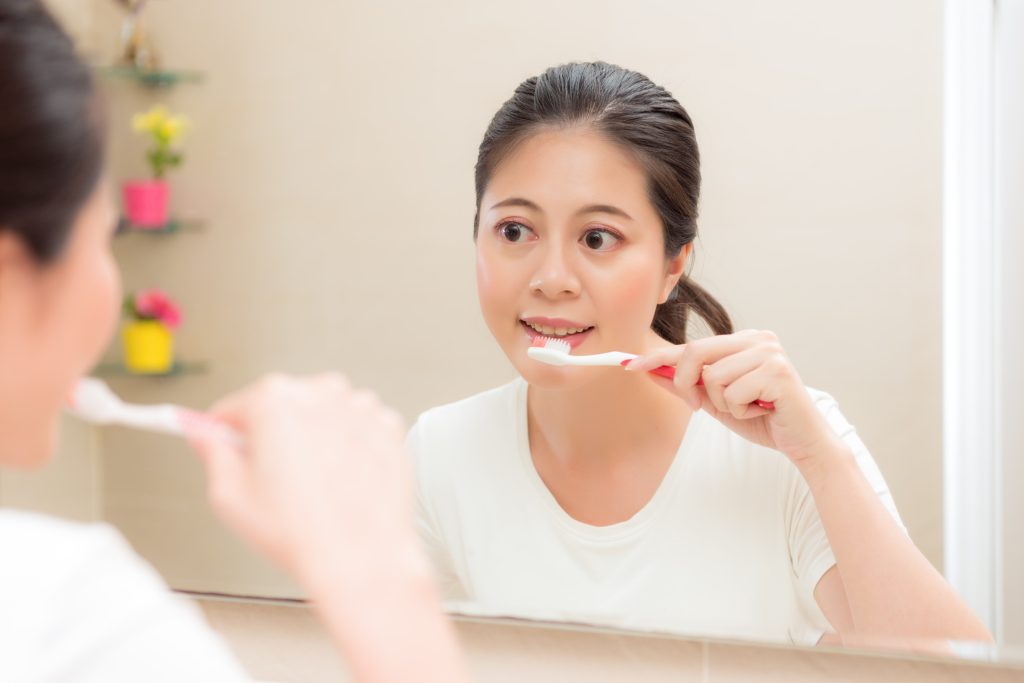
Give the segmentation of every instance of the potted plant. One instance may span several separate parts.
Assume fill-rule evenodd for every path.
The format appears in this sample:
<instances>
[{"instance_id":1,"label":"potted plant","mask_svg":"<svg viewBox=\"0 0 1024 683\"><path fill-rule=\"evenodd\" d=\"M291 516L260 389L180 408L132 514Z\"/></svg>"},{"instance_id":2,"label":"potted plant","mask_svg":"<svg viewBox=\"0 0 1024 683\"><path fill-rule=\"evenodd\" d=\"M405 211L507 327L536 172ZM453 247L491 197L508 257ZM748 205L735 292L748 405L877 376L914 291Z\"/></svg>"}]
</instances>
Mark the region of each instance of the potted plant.
<instances>
[{"instance_id":1,"label":"potted plant","mask_svg":"<svg viewBox=\"0 0 1024 683\"><path fill-rule=\"evenodd\" d=\"M166 226L168 219L169 187L165 179L167 172L181 164L183 157L178 147L188 124L183 116L173 116L163 105L157 105L147 112L137 114L133 117L132 126L136 132L148 136L152 145L147 151L146 157L152 171L151 179L128 181L123 185L123 197L126 216L130 223L143 229L158 229Z\"/></svg>"},{"instance_id":2,"label":"potted plant","mask_svg":"<svg viewBox=\"0 0 1024 683\"><path fill-rule=\"evenodd\" d=\"M143 374L163 374L172 371L174 360L174 342L173 333L180 324L182 315L179 306L161 289L146 289L127 295L124 302L124 313L128 319L122 331L125 367L132 372Z\"/></svg>"}]
</instances>

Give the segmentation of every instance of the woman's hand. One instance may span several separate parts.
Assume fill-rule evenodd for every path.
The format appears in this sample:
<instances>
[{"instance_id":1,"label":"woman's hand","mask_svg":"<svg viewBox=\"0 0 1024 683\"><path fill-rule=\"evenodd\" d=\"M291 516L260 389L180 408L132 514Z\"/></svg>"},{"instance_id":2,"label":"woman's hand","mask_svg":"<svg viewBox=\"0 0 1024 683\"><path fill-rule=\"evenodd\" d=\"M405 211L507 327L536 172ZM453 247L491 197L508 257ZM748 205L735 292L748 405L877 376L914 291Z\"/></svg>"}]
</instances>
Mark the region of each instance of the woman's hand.
<instances>
[{"instance_id":1,"label":"woman's hand","mask_svg":"<svg viewBox=\"0 0 1024 683\"><path fill-rule=\"evenodd\" d=\"M234 531L303 582L344 581L346 575L358 579L387 565L393 572L420 562L413 521L411 468L403 446L405 431L402 419L369 392L353 390L341 376L329 375L307 379L272 376L221 401L210 412L211 416L232 426L241 436L244 445L240 450L224 439L197 436L193 441L205 464L209 482L209 498L214 509ZM407 567L414 572L423 568Z\"/></svg>"},{"instance_id":2,"label":"woman's hand","mask_svg":"<svg viewBox=\"0 0 1024 683\"><path fill-rule=\"evenodd\" d=\"M243 439L240 449L221 436L196 437L193 441L206 466L211 504L230 527L294 576L304 586L333 638L345 655L353 681L380 683L411 681L455 683L468 680L455 634L442 610L432 571L414 529L412 465L404 450L404 422L369 392L353 390L342 377L331 375L310 379L271 377L220 402L210 414L233 427Z\"/></svg>"},{"instance_id":3,"label":"woman's hand","mask_svg":"<svg viewBox=\"0 0 1024 683\"><path fill-rule=\"evenodd\" d=\"M662 365L676 366L675 381L651 374L656 381L688 402L694 410L703 409L738 434L748 440L783 452L797 465L803 464L837 438L814 404L800 378L775 335L770 332L751 330L692 341L687 344L664 348L632 361L626 368L632 371L646 371ZM755 401L766 401L775 404L772 410L759 407Z\"/></svg>"}]
</instances>

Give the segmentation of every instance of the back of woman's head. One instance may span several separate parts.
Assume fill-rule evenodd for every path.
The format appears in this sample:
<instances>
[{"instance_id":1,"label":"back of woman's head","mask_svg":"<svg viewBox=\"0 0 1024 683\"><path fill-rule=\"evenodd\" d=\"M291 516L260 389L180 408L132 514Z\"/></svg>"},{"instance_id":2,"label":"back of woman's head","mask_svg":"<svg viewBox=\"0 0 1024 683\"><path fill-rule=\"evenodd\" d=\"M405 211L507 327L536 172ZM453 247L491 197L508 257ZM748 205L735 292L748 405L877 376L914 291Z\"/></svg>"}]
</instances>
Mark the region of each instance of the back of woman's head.
<instances>
[{"instance_id":1,"label":"back of woman's head","mask_svg":"<svg viewBox=\"0 0 1024 683\"><path fill-rule=\"evenodd\" d=\"M78 211L94 189L101 174L103 150L101 117L89 69L76 55L72 42L38 0L0 0L0 231L13 231L41 262L49 261L59 254Z\"/></svg>"},{"instance_id":2,"label":"back of woman's head","mask_svg":"<svg viewBox=\"0 0 1024 683\"><path fill-rule=\"evenodd\" d=\"M666 256L671 259L696 238L700 181L700 160L693 124L687 112L671 94L640 73L602 62L564 64L546 70L543 74L525 80L495 114L480 145L476 167L477 210L494 170L519 142L547 127L589 126L637 158L647 175L648 195L661 220ZM728 314L716 300L685 275L668 301L658 307L652 326L659 335L675 344L685 342L688 312L697 313L717 335L733 331Z\"/></svg>"}]
</instances>

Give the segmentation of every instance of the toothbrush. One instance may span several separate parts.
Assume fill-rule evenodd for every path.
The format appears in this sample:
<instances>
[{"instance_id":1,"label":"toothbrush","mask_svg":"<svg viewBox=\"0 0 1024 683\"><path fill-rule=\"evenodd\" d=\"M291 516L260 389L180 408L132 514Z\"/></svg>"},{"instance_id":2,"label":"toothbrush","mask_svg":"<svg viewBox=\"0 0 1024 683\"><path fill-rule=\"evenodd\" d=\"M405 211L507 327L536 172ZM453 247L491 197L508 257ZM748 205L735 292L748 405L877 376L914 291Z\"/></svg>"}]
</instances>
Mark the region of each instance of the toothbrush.
<instances>
[{"instance_id":1,"label":"toothbrush","mask_svg":"<svg viewBox=\"0 0 1024 683\"><path fill-rule=\"evenodd\" d=\"M572 356L570 343L561 340L544 337L536 337L527 351L529 357L538 361L557 366L571 365L576 366L625 366L639 355L624 352L614 351L597 354ZM675 379L675 367L664 365L653 369L648 372L670 379ZM757 406L767 410L774 410L774 403L767 401L759 400L755 401ZM697 384L702 386L703 380L699 377Z\"/></svg>"},{"instance_id":2,"label":"toothbrush","mask_svg":"<svg viewBox=\"0 0 1024 683\"><path fill-rule=\"evenodd\" d=\"M238 448L243 443L240 435L226 425L200 412L171 404L137 405L125 403L101 380L89 377L80 379L73 393L67 400L67 411L83 420L100 425L114 424L182 437L200 433L216 434L231 441Z\"/></svg>"}]
</instances>

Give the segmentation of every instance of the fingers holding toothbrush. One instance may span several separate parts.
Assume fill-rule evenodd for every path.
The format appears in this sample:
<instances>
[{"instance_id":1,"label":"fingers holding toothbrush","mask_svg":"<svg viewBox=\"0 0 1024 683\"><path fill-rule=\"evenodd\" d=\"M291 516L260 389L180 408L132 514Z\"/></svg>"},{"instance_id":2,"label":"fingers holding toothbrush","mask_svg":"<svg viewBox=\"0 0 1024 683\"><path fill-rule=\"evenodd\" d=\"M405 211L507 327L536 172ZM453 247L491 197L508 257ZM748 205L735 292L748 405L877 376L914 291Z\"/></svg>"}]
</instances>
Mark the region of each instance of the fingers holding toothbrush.
<instances>
[{"instance_id":1,"label":"fingers holding toothbrush","mask_svg":"<svg viewBox=\"0 0 1024 683\"><path fill-rule=\"evenodd\" d=\"M738 418L759 416L768 411L751 404L758 399L769 402L768 396L752 395L745 391L743 397L752 399L742 404L736 403L732 405L725 399L725 390L730 384L771 359L771 355L782 350L769 347L771 340L766 336L759 341L756 337L753 331L717 336L663 348L634 360L626 367L632 371L645 371L661 366L675 367L675 376L671 388L696 410L709 405L722 412L727 412ZM729 395L735 400L739 396ZM668 383L660 383L668 388Z\"/></svg>"},{"instance_id":2,"label":"fingers holding toothbrush","mask_svg":"<svg viewBox=\"0 0 1024 683\"><path fill-rule=\"evenodd\" d=\"M808 456L821 444L833 437L833 433L815 406L804 385L776 336L770 332L749 330L727 335L720 335L658 350L635 360L627 368L632 371L644 371L662 365L676 366L676 374L673 382L657 377L658 383L684 399L692 408L704 410L748 440L782 451L796 462Z\"/></svg>"}]
</instances>

